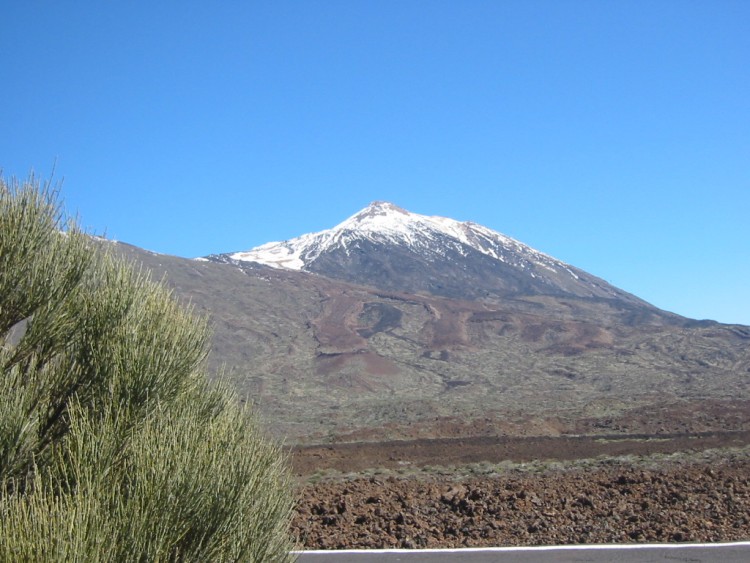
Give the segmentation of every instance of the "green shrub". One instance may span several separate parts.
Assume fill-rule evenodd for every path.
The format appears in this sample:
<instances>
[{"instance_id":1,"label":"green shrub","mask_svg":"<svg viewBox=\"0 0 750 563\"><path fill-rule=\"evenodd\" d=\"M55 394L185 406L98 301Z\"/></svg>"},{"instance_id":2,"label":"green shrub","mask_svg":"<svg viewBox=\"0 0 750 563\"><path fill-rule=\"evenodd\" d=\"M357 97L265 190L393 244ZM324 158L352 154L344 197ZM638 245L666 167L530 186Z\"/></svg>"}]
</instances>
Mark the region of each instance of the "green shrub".
<instances>
[{"instance_id":1,"label":"green shrub","mask_svg":"<svg viewBox=\"0 0 750 563\"><path fill-rule=\"evenodd\" d=\"M293 505L291 481L280 448L265 438L252 417L226 385L207 383L205 363L209 339L206 321L177 303L163 285L152 282L147 275L113 258L72 223L66 223L54 190L32 178L25 182L0 180L0 486L0 561L282 561L291 559L288 525Z\"/></svg>"}]
</instances>

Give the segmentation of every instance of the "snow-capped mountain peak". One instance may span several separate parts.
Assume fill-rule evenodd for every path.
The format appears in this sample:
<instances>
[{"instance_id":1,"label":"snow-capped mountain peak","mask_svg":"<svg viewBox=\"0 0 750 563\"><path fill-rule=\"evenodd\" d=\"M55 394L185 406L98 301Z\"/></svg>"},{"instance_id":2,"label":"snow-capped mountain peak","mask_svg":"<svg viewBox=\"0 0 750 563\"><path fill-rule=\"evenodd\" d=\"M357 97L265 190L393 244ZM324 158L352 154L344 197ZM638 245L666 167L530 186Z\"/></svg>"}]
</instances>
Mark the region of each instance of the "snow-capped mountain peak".
<instances>
[{"instance_id":1,"label":"snow-capped mountain peak","mask_svg":"<svg viewBox=\"0 0 750 563\"><path fill-rule=\"evenodd\" d=\"M385 201L376 201L333 228L284 241L267 243L247 251L211 256L214 260L234 262L253 262L277 268L308 271L332 277L379 287L407 291L425 291L442 295L478 298L485 295L554 294L600 297L623 296L623 292L588 274L496 231L472 222L463 222L444 217L415 214Z\"/></svg>"},{"instance_id":2,"label":"snow-capped mountain peak","mask_svg":"<svg viewBox=\"0 0 750 563\"><path fill-rule=\"evenodd\" d=\"M550 269L563 264L552 258L502 234L472 222L462 222L445 217L420 215L403 209L389 202L376 201L331 229L305 235L286 241L268 243L247 251L230 254L229 259L256 262L277 268L304 269L321 254L337 247L346 249L361 239L381 244L406 244L423 253L441 253L447 246L465 255L469 248L501 261L508 261L510 253L522 253L528 261Z\"/></svg>"}]
</instances>

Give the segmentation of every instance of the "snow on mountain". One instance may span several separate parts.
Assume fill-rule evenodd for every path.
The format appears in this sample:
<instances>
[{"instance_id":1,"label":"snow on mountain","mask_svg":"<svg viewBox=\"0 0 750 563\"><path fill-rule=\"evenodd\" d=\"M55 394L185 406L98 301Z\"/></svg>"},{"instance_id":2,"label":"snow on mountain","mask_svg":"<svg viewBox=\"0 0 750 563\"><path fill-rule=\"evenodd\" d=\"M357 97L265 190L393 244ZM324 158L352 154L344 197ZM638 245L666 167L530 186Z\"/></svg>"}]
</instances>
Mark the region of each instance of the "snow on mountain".
<instances>
[{"instance_id":1,"label":"snow on mountain","mask_svg":"<svg viewBox=\"0 0 750 563\"><path fill-rule=\"evenodd\" d=\"M533 264L553 272L566 271L573 277L577 277L567 265L514 239L472 222L462 222L443 217L421 215L407 211L391 203L377 201L331 229L305 235L282 242L270 242L247 251L229 254L228 259L255 262L278 268L303 270L322 254L338 248L347 251L356 243L365 240L379 244L392 244L409 247L417 253L443 255L448 248L464 255L471 249L512 266L523 268Z\"/></svg>"},{"instance_id":2,"label":"snow on mountain","mask_svg":"<svg viewBox=\"0 0 750 563\"><path fill-rule=\"evenodd\" d=\"M259 264L280 269L299 270L349 282L378 288L382 290L421 293L468 300L529 297L542 295L615 300L641 307L647 303L576 267L567 264L507 236L475 223L412 213L388 202L376 201L331 229L305 235L282 242L271 242L246 251L208 256L209 260L237 264L242 268Z\"/></svg>"}]
</instances>

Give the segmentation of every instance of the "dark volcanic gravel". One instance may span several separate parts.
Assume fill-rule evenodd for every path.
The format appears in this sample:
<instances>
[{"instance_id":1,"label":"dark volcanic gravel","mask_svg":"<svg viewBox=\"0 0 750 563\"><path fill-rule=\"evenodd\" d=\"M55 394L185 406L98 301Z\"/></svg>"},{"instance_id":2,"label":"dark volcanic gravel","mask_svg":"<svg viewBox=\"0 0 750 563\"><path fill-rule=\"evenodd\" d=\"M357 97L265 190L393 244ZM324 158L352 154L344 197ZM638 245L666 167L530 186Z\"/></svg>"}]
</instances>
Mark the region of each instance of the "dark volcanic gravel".
<instances>
[{"instance_id":1,"label":"dark volcanic gravel","mask_svg":"<svg viewBox=\"0 0 750 563\"><path fill-rule=\"evenodd\" d=\"M516 472L464 479L371 477L306 485L302 490L293 529L301 544L310 549L371 548L401 547L406 548L643 542L712 542L750 539L750 461L746 459L723 459L718 461L670 464L657 468L623 464L604 464L588 468L566 469L537 474Z\"/></svg>"}]
</instances>

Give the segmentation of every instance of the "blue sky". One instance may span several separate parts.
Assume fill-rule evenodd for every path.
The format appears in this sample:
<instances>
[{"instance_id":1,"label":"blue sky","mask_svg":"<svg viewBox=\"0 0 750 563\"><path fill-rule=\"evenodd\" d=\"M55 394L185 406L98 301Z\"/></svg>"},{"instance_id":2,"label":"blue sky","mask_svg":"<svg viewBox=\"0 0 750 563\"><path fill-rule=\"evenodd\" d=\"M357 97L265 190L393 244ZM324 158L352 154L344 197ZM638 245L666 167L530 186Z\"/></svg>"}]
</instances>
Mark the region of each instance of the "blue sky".
<instances>
[{"instance_id":1,"label":"blue sky","mask_svg":"<svg viewBox=\"0 0 750 563\"><path fill-rule=\"evenodd\" d=\"M331 227L375 200L389 200L412 211L478 222L588 271L663 308L688 316L750 325L750 1L477 0L172 2L32 2L9 2L3 9L0 49L4 83L0 96L0 168L5 176L50 175L54 165L66 205L89 230L159 252L189 257L239 250Z\"/></svg>"}]
</instances>

